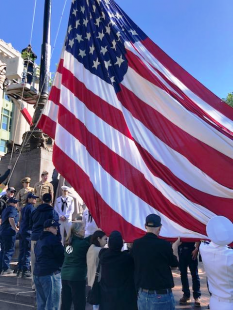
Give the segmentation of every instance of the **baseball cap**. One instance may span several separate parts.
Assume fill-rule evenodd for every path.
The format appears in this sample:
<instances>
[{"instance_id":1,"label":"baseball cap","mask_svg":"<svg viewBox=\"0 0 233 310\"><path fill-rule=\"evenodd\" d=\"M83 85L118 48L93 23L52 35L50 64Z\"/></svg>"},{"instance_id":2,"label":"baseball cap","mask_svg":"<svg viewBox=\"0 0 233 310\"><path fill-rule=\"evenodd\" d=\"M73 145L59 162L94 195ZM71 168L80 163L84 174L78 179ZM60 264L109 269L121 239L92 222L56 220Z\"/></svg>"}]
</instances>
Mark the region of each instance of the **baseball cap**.
<instances>
[{"instance_id":1,"label":"baseball cap","mask_svg":"<svg viewBox=\"0 0 233 310\"><path fill-rule=\"evenodd\" d=\"M60 225L58 222L53 219L49 219L45 221L44 224L44 228L53 227L51 226L55 227L59 227Z\"/></svg>"},{"instance_id":2,"label":"baseball cap","mask_svg":"<svg viewBox=\"0 0 233 310\"><path fill-rule=\"evenodd\" d=\"M161 225L161 217L155 214L151 214L147 216L146 219L146 224L144 224L148 227L160 227Z\"/></svg>"},{"instance_id":3,"label":"baseball cap","mask_svg":"<svg viewBox=\"0 0 233 310\"><path fill-rule=\"evenodd\" d=\"M13 197L12 197L10 198L9 198L7 202L8 204L11 203L17 203L20 201L18 200Z\"/></svg>"},{"instance_id":4,"label":"baseball cap","mask_svg":"<svg viewBox=\"0 0 233 310\"><path fill-rule=\"evenodd\" d=\"M51 194L47 193L42 196L42 200L45 202L51 202L52 201L52 197Z\"/></svg>"},{"instance_id":5,"label":"baseball cap","mask_svg":"<svg viewBox=\"0 0 233 310\"><path fill-rule=\"evenodd\" d=\"M35 199L40 197L34 195L33 193L29 193L27 197L27 199L31 198Z\"/></svg>"},{"instance_id":6,"label":"baseball cap","mask_svg":"<svg viewBox=\"0 0 233 310\"><path fill-rule=\"evenodd\" d=\"M7 191L9 191L13 193L14 192L15 194L16 191L14 187L9 187L8 186Z\"/></svg>"}]
</instances>

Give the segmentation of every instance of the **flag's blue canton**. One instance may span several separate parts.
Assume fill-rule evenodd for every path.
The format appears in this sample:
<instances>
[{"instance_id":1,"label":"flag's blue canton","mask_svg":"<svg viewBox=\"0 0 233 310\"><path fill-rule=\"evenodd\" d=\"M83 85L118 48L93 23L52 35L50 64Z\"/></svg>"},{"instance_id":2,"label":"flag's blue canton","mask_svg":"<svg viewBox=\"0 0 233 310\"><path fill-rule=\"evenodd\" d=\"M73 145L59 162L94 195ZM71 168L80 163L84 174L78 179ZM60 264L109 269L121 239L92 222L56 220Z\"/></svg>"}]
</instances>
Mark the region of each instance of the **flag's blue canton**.
<instances>
[{"instance_id":1,"label":"flag's blue canton","mask_svg":"<svg viewBox=\"0 0 233 310\"><path fill-rule=\"evenodd\" d=\"M77 60L83 64L85 68L110 84L112 84L117 92L121 89L119 85L128 69L127 61L125 56L126 52L124 45L124 41L129 41L133 43L146 38L146 36L131 20L112 0L72 0L70 15L67 33L66 46L66 50L72 54Z\"/></svg>"}]
</instances>

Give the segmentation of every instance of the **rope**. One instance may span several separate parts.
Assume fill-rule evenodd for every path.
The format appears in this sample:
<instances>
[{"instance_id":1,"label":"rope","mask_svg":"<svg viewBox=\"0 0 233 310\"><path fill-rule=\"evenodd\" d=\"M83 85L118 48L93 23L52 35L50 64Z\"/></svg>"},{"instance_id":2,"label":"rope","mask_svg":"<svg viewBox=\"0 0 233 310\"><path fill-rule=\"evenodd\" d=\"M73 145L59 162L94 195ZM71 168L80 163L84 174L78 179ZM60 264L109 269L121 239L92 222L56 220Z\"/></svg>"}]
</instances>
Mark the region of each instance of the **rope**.
<instances>
[{"instance_id":1,"label":"rope","mask_svg":"<svg viewBox=\"0 0 233 310\"><path fill-rule=\"evenodd\" d=\"M27 133L20 150L20 152L17 158L13 167L10 175L8 179L7 185L8 185L12 176L19 159L25 146L29 142L32 135L35 130L36 129L40 119L40 117L39 117L35 125L28 138L27 139L28 131ZM65 0L65 1L60 19L59 24L55 38L54 44L52 50L50 60L51 60L57 41L58 36L59 34L62 21L63 17L67 2L67 0ZM35 108L39 105L38 104L40 97L41 93L40 92L36 103ZM46 75L45 77L41 88L42 90L46 79ZM45 108L45 104L41 112L41 116ZM12 148L12 149L11 160L12 158L13 150L13 146ZM33 25L34 23L34 15L33 17ZM36 1L38 0L35 0L35 5L36 7ZM35 12L35 8L34 9L34 14ZM23 93L22 94L23 96ZM22 100L22 97L21 98ZM14 141L13 142L14 144Z\"/></svg>"},{"instance_id":2,"label":"rope","mask_svg":"<svg viewBox=\"0 0 233 310\"><path fill-rule=\"evenodd\" d=\"M12 159L13 155L15 140L17 130L20 116L20 112L19 112L16 123L15 130L14 134L12 147L10 159L9 164L11 164ZM31 44L32 38L34 26L35 16L37 1L38 0L35 0L34 5L33 16L31 28L30 42L30 46ZM22 100L24 92L25 87L25 83L24 83L21 95L21 100ZM26 74L28 70L28 68L29 62L28 61L26 69ZM7 183L8 186L10 179L10 177L9 176Z\"/></svg>"}]
</instances>

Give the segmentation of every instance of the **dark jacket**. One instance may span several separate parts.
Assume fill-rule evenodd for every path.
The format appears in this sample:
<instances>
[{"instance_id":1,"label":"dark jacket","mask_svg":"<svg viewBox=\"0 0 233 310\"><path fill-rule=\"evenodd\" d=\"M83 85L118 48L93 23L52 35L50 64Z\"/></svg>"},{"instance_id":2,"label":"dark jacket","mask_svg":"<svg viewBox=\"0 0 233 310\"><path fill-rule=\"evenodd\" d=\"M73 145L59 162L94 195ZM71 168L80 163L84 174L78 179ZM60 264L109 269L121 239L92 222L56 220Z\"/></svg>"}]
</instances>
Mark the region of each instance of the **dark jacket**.
<instances>
[{"instance_id":1,"label":"dark jacket","mask_svg":"<svg viewBox=\"0 0 233 310\"><path fill-rule=\"evenodd\" d=\"M35 209L34 205L32 204L27 203L22 209L21 212L21 219L19 233L21 235L30 237L32 232L31 229L30 223L31 219L31 215L32 213Z\"/></svg>"},{"instance_id":2,"label":"dark jacket","mask_svg":"<svg viewBox=\"0 0 233 310\"><path fill-rule=\"evenodd\" d=\"M178 262L176 257L174 254L170 243L164 240L158 238L154 233L148 233L143 237L134 241L133 246L131 253L134 259L135 269L135 280L137 289L141 288L144 289L155 290L166 289L174 287L173 277L172 276L171 267L178 267Z\"/></svg>"},{"instance_id":3,"label":"dark jacket","mask_svg":"<svg viewBox=\"0 0 233 310\"><path fill-rule=\"evenodd\" d=\"M17 224L18 218L18 212L16 208L14 206L8 205L4 210L2 214L2 223L0 227L1 236L12 236L16 235L16 231L11 227L9 220L9 218L13 218L15 222L15 224Z\"/></svg>"},{"instance_id":4,"label":"dark jacket","mask_svg":"<svg viewBox=\"0 0 233 310\"><path fill-rule=\"evenodd\" d=\"M102 249L99 255L100 259L101 273L101 279L100 283L101 287L101 297L100 310L137 310L137 297L134 283L134 279L133 275L134 271L134 264L132 256L130 255L128 251L116 251L109 249Z\"/></svg>"},{"instance_id":5,"label":"dark jacket","mask_svg":"<svg viewBox=\"0 0 233 310\"><path fill-rule=\"evenodd\" d=\"M43 227L45 220L49 219L53 219L57 221L59 221L59 217L57 213L51 205L47 204L41 204L32 212L31 217L30 225L32 228L32 233L31 240L36 241L38 240L44 228Z\"/></svg>"},{"instance_id":6,"label":"dark jacket","mask_svg":"<svg viewBox=\"0 0 233 310\"><path fill-rule=\"evenodd\" d=\"M40 237L35 246L34 250L36 259L33 274L37 276L44 276L53 274L54 272L58 272L62 269L61 268L64 258L64 249L61 243L60 238L50 232L46 231L42 231L44 232L40 235Z\"/></svg>"},{"instance_id":7,"label":"dark jacket","mask_svg":"<svg viewBox=\"0 0 233 310\"><path fill-rule=\"evenodd\" d=\"M76 236L73 236L71 244L65 247L65 258L64 263L62 267L61 276L62 280L75 281L84 281L86 278L87 274L87 270L86 255L88 250L90 246L90 236L87 238L80 238Z\"/></svg>"},{"instance_id":8,"label":"dark jacket","mask_svg":"<svg viewBox=\"0 0 233 310\"><path fill-rule=\"evenodd\" d=\"M10 173L10 169L8 169L4 174L0 176L0 184L4 182L9 175Z\"/></svg>"}]
</instances>

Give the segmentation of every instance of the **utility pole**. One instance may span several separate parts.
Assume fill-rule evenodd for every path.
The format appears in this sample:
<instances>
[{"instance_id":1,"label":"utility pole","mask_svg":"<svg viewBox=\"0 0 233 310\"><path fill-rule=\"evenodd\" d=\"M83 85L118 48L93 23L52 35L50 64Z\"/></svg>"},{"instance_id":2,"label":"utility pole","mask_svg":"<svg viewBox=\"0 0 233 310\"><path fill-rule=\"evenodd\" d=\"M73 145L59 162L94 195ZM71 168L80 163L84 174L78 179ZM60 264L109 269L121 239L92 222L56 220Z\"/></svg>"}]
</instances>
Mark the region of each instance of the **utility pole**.
<instances>
[{"instance_id":1,"label":"utility pole","mask_svg":"<svg viewBox=\"0 0 233 310\"><path fill-rule=\"evenodd\" d=\"M45 104L47 103L49 90L50 69L51 47L50 41L51 17L51 1L53 0L45 0L44 9L43 35L42 47L41 48L41 61L40 68L39 89L40 95L39 99L33 118L33 124L31 128L31 130L35 127L38 120L40 116ZM37 137L38 134L39 136L39 130L35 129L34 131Z\"/></svg>"}]
</instances>

